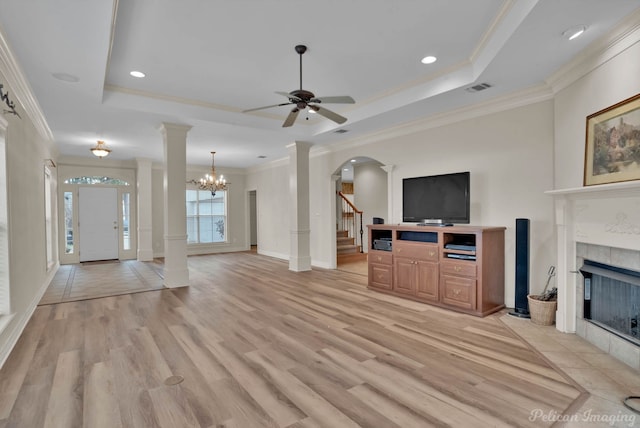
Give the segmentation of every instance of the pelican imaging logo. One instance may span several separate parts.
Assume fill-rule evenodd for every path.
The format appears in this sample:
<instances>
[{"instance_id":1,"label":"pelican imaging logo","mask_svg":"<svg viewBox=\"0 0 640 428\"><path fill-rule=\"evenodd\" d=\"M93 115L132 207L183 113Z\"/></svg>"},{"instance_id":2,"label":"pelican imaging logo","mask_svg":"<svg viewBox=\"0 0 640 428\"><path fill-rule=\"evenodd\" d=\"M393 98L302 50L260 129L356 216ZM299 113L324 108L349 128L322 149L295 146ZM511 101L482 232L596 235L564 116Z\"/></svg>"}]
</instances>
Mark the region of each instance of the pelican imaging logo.
<instances>
[{"instance_id":1,"label":"pelican imaging logo","mask_svg":"<svg viewBox=\"0 0 640 428\"><path fill-rule=\"evenodd\" d=\"M597 424L601 425L606 424L610 426L622 426L635 427L636 415L629 413L623 413L621 410L616 413L598 413L593 411L593 409L588 409L581 413L565 414L552 410L535 409L530 412L529 420L533 422L548 422L552 423L559 422L576 422Z\"/></svg>"}]
</instances>

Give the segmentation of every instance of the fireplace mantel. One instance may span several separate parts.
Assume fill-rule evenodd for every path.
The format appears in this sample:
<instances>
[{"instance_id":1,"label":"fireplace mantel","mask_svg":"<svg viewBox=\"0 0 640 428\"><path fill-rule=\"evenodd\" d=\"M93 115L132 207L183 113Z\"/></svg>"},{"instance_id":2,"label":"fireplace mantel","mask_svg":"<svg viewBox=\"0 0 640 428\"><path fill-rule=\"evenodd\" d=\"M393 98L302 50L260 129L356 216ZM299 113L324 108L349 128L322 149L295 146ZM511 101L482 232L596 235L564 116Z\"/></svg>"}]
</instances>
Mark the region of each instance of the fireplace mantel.
<instances>
[{"instance_id":1,"label":"fireplace mantel","mask_svg":"<svg viewBox=\"0 0 640 428\"><path fill-rule=\"evenodd\" d=\"M616 183L605 184L590 186L574 188L561 189L546 191L545 194L558 198L581 199L593 199L619 197L627 197L640 195L640 180L636 181L632 181Z\"/></svg>"}]
</instances>

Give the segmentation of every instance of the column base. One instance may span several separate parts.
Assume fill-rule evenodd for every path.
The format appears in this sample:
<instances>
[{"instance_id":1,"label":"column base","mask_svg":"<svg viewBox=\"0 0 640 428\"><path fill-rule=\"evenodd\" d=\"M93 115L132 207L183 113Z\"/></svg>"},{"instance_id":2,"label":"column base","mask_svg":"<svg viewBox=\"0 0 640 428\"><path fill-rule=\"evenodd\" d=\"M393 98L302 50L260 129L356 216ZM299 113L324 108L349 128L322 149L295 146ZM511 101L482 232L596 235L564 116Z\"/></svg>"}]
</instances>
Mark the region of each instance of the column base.
<instances>
[{"instance_id":1,"label":"column base","mask_svg":"<svg viewBox=\"0 0 640 428\"><path fill-rule=\"evenodd\" d=\"M296 272L311 271L311 257L303 257L297 258L292 256L289 261L289 270Z\"/></svg>"}]
</instances>

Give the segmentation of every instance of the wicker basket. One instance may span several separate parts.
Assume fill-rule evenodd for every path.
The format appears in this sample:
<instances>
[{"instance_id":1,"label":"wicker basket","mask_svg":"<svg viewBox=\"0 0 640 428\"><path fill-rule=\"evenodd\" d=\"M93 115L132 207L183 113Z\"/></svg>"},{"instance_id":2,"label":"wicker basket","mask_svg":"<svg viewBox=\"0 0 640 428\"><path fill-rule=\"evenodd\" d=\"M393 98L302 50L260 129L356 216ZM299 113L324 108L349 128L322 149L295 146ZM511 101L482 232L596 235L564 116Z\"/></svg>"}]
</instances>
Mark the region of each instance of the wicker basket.
<instances>
[{"instance_id":1,"label":"wicker basket","mask_svg":"<svg viewBox=\"0 0 640 428\"><path fill-rule=\"evenodd\" d=\"M555 316L557 305L557 300L547 301L539 300L539 295L529 295L527 296L531 321L535 324L548 326L553 324L555 321Z\"/></svg>"}]
</instances>

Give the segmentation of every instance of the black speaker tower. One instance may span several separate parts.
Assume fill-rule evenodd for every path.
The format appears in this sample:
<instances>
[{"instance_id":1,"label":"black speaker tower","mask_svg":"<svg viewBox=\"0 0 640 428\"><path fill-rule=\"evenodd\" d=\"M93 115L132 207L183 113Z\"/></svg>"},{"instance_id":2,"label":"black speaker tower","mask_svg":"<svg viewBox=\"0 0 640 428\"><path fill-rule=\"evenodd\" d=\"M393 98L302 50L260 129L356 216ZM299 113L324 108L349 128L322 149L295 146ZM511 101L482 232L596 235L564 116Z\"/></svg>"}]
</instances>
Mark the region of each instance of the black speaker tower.
<instances>
[{"instance_id":1,"label":"black speaker tower","mask_svg":"<svg viewBox=\"0 0 640 428\"><path fill-rule=\"evenodd\" d=\"M515 258L515 309L508 314L523 318L530 318L527 295L529 294L530 240L530 219L516 218Z\"/></svg>"}]
</instances>

